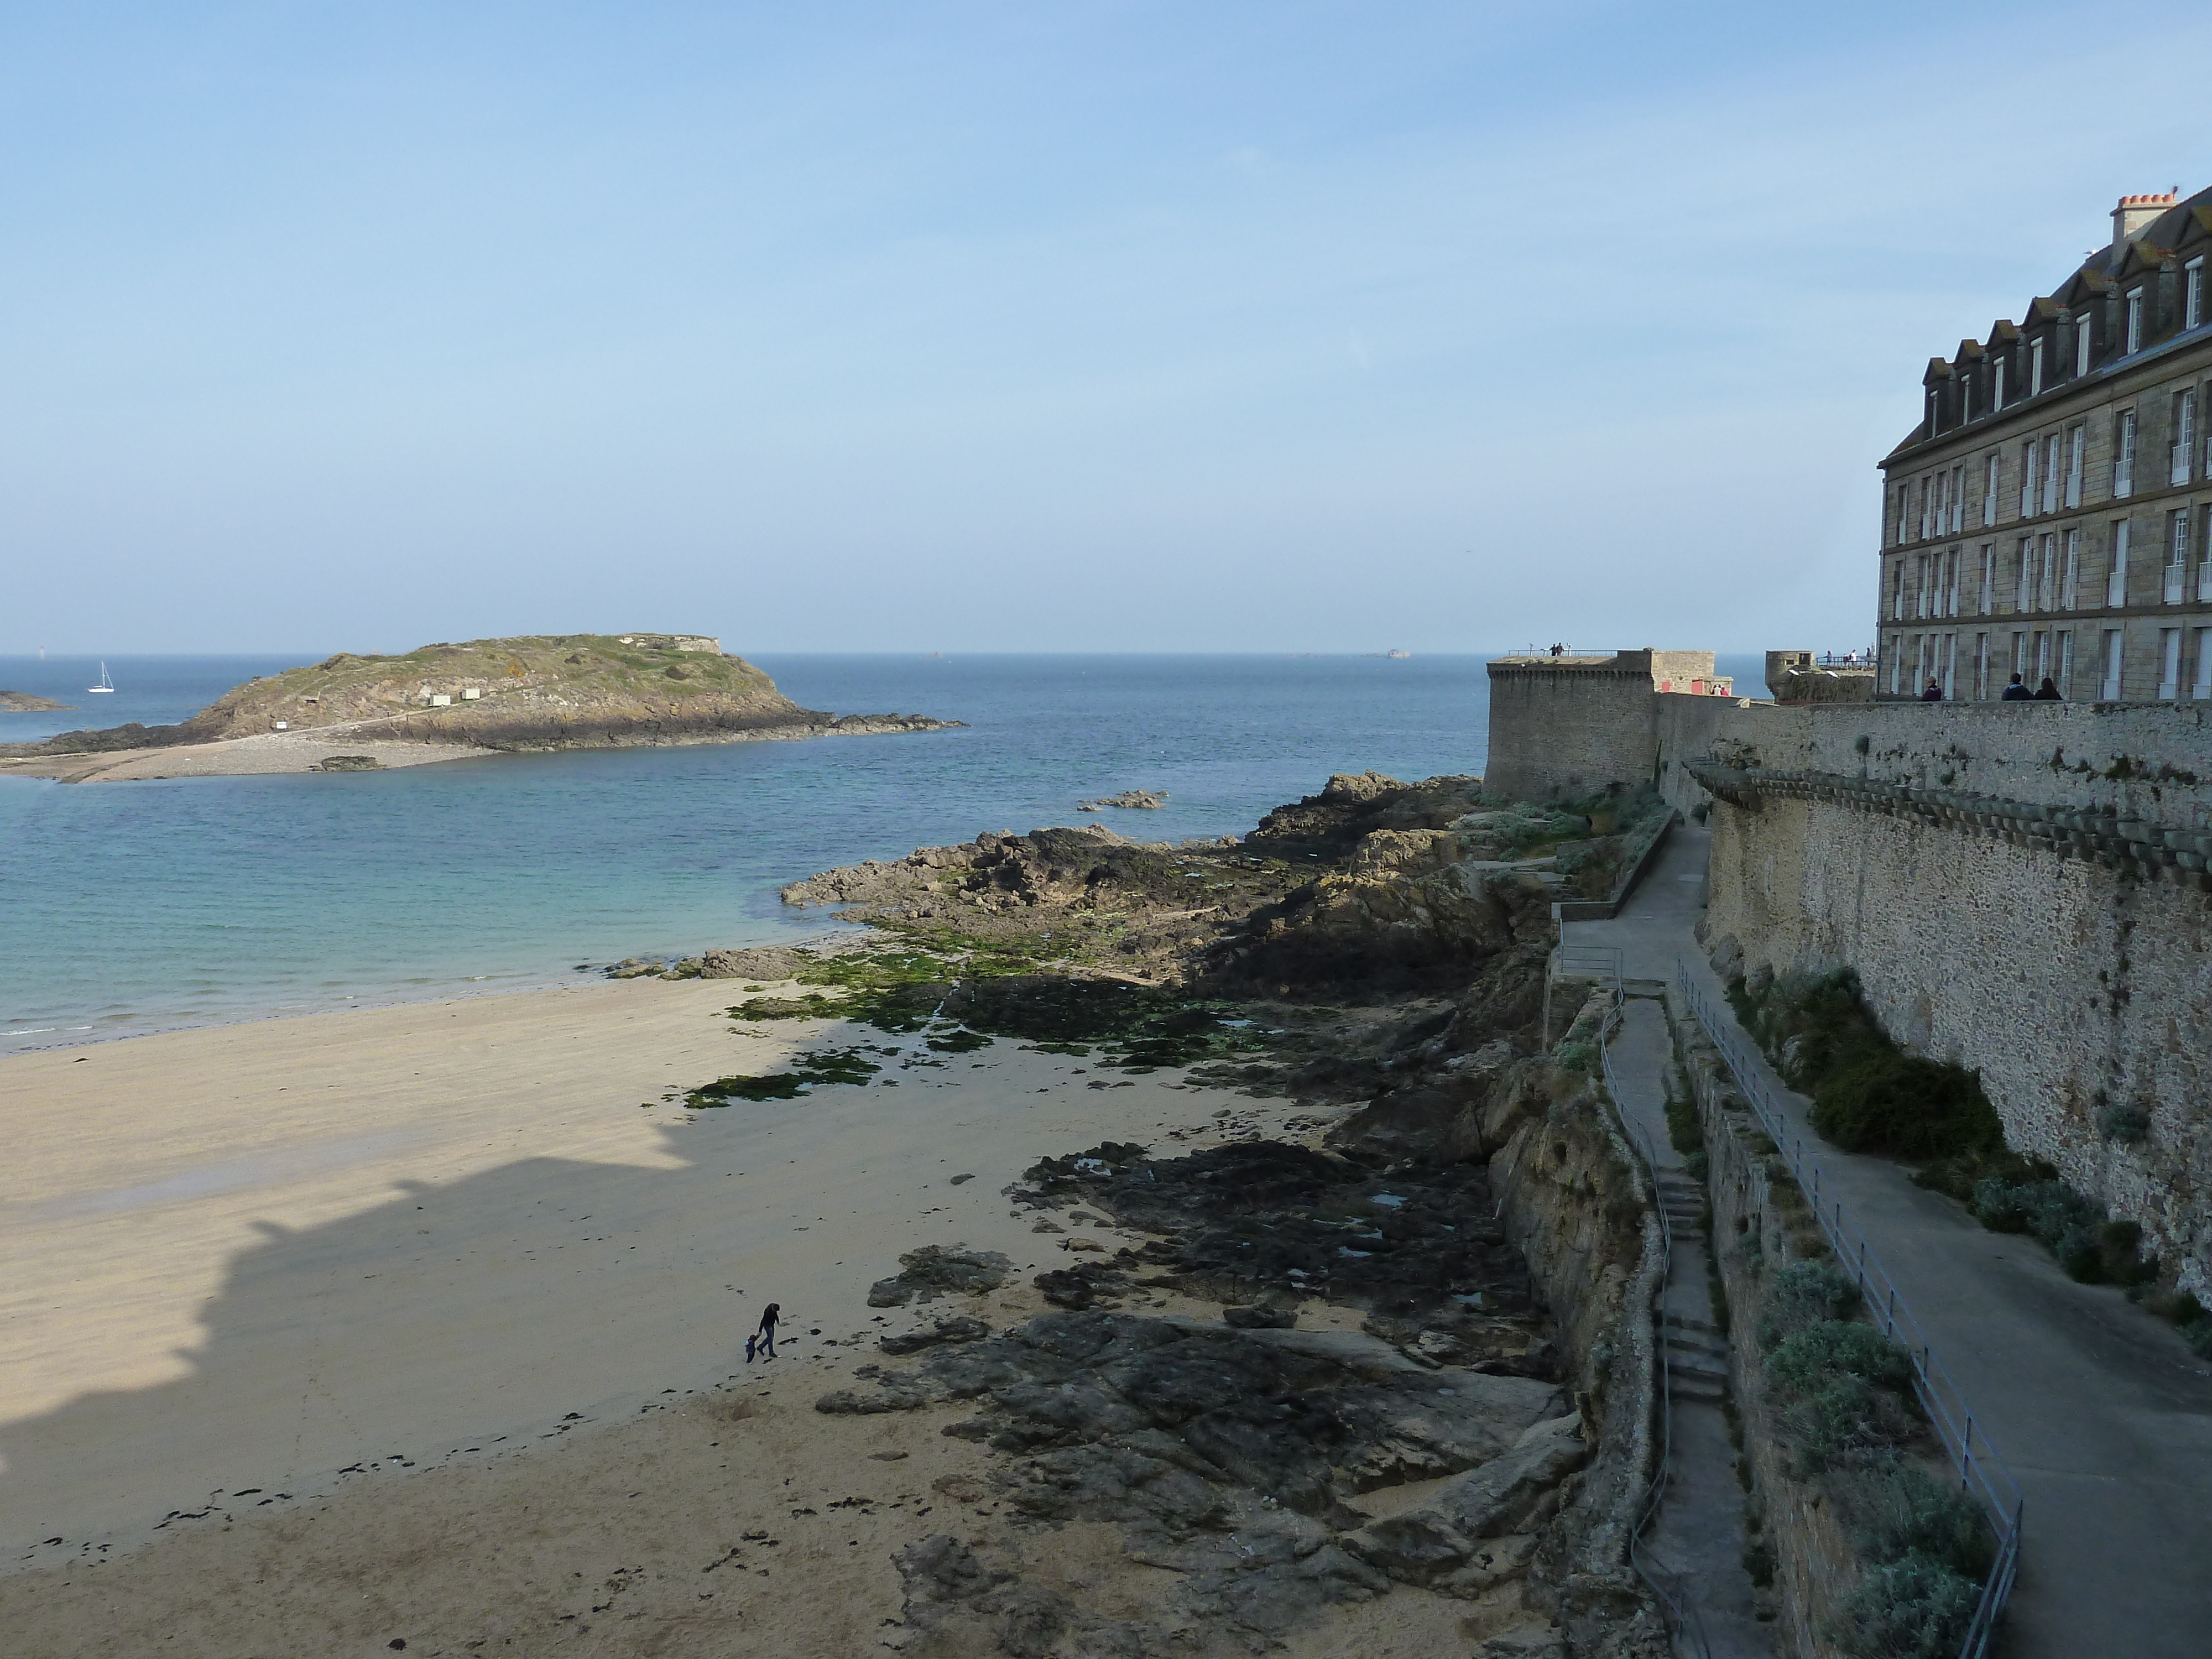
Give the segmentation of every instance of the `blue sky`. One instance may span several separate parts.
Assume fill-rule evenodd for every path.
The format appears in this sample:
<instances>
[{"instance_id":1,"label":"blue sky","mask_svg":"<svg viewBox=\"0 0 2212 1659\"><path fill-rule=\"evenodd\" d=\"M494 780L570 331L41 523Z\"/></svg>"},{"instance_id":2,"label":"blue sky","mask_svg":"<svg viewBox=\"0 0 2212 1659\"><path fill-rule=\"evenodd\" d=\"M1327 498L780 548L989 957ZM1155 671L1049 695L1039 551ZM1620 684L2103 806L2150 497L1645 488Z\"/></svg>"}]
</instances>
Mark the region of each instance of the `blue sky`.
<instances>
[{"instance_id":1,"label":"blue sky","mask_svg":"<svg viewBox=\"0 0 2212 1659\"><path fill-rule=\"evenodd\" d=\"M2201 103L2145 66L2205 61L2212 15L2168 8L2154 47L2108 7L1395 4L702 5L632 3L16 6L0 26L0 652L386 648L495 633L635 628L704 629L743 650L1472 650L1563 637L1589 645L1850 647L1869 632L1881 456L1916 418L1923 362L2056 284L2108 230L2116 195L2209 181Z\"/></svg>"}]
</instances>

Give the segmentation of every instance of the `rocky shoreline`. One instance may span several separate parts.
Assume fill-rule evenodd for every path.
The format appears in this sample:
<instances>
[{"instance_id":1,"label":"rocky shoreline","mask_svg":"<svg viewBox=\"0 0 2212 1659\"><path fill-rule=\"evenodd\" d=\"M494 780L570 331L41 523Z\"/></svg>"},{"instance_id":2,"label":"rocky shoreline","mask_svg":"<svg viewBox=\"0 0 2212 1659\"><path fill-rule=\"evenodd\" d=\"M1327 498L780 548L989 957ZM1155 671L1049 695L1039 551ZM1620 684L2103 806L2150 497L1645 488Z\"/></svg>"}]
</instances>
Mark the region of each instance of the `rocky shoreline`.
<instances>
[{"instance_id":1,"label":"rocky shoreline","mask_svg":"<svg viewBox=\"0 0 2212 1659\"><path fill-rule=\"evenodd\" d=\"M781 970L823 990L732 1009L740 1020L839 1014L954 1052L1009 1037L1137 1073L1179 1064L1192 1080L1310 1105L1291 1138L1246 1137L1185 1156L1112 1141L1042 1161L1004 1195L1066 1255L1032 1280L1051 1310L998 1333L959 1306L1007 1279L1004 1257L916 1252L868 1298L878 1307L949 1300L956 1311L880 1344L901 1365L870 1365L816 1403L820 1413L868 1419L965 1404L973 1414L943 1429L995 1454L972 1494L993 1525L916 1539L895 1558L907 1589L901 1648L915 1654L1259 1652L1343 1607L1404 1591L1468 1603L1463 1628L1484 1655L1660 1655L1664 1629L1626 1559L1630 1517L1649 1468L1652 1350L1625 1312L1657 1270L1649 1205L1571 1036L1553 1053L1538 1026L1559 855L1590 838L1590 822L1487 802L1472 777L1404 784L1369 773L1270 814L1249 836L1177 846L1133 844L1097 826L1003 835L823 873L784 890L787 903L839 905L883 938L840 957L716 952L666 971L683 975ZM1176 1574L1156 1619L1047 1589L1023 1568L1035 1538L1086 1522L1112 1528L1126 1561ZM1145 1311L1162 1296L1219 1304L1218 1321ZM1109 1249L1085 1225L1139 1239Z\"/></svg>"},{"instance_id":2,"label":"rocky shoreline","mask_svg":"<svg viewBox=\"0 0 2212 1659\"><path fill-rule=\"evenodd\" d=\"M75 707L38 695L11 690L0 690L0 713L64 712Z\"/></svg>"}]
</instances>

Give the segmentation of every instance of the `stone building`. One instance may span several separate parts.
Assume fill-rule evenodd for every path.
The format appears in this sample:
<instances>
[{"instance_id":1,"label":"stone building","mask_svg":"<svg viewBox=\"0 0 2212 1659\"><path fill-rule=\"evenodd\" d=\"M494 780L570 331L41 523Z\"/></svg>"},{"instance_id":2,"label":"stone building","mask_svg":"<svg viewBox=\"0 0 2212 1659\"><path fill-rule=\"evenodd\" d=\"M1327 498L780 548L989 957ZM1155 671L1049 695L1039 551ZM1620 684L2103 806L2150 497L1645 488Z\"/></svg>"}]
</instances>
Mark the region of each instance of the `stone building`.
<instances>
[{"instance_id":1,"label":"stone building","mask_svg":"<svg viewBox=\"0 0 2212 1659\"><path fill-rule=\"evenodd\" d=\"M2212 254L2212 189L2182 201L2174 195L2123 197L2112 214L2112 237L2049 296L2032 300L2021 321L2002 320L1927 368L1923 422L1886 458L1879 623L1881 698L1914 696L1935 678L1951 699L1996 699L2015 672L2032 687L2048 676L2069 701L2137 702L2212 699L2212 295L2206 291L2207 254Z\"/></svg>"}]
</instances>

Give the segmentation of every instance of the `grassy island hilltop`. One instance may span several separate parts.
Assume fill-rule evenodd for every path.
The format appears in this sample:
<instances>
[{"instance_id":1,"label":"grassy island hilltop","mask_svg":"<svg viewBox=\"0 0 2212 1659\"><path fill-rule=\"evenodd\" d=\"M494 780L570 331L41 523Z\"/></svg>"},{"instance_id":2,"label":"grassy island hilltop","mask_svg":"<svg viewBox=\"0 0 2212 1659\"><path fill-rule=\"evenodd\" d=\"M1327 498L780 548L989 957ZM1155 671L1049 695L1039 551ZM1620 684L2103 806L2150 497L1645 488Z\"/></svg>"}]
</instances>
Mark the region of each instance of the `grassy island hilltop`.
<instances>
[{"instance_id":1,"label":"grassy island hilltop","mask_svg":"<svg viewBox=\"0 0 2212 1659\"><path fill-rule=\"evenodd\" d=\"M10 746L18 757L58 757L210 744L277 733L319 735L351 745L394 742L506 750L727 741L937 729L955 723L898 714L840 716L801 707L781 693L769 676L706 635L635 634L520 636L427 645L399 656L340 653L315 664L247 681L179 725L151 727L138 724L63 733L41 744Z\"/></svg>"}]
</instances>

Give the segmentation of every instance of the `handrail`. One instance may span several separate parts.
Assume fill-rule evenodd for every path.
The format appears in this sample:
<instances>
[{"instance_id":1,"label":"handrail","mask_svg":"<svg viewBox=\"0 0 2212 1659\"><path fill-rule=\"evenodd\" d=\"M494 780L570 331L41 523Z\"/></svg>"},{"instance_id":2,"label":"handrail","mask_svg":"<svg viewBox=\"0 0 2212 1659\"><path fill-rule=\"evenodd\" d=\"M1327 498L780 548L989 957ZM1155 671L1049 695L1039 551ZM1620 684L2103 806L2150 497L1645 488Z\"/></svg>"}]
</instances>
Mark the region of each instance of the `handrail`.
<instances>
[{"instance_id":1,"label":"handrail","mask_svg":"<svg viewBox=\"0 0 2212 1659\"><path fill-rule=\"evenodd\" d=\"M1658 1417L1659 1449L1650 1493L1630 1531L1630 1561L1667 1609L1672 1632L1692 1643L1697 1659L1712 1659L1698 1605L1682 1593L1680 1577L1644 1548L1643 1535L1657 1515L1668 1483L1671 1451L1671 1366L1659 1310L1672 1272L1673 1231L1658 1182L1657 1163L1643 1129L1626 1110L1611 1058L1609 1037L1620 1021L1623 996L1618 972L1620 951L1615 949L1613 1000L1599 1025L1598 1044L1601 1073L1616 1121L1646 1168L1661 1234L1662 1269L1652 1302L1653 1342L1659 1358Z\"/></svg>"},{"instance_id":2,"label":"handrail","mask_svg":"<svg viewBox=\"0 0 2212 1659\"><path fill-rule=\"evenodd\" d=\"M1854 1273L1863 1301L1884 1334L1904 1346L1910 1358L1915 1393L1958 1472L1961 1488L1978 1496L1999 1547L1960 1652L1960 1659L1984 1659L2016 1577L2024 1503L2020 1489L1887 1273L1865 1239L1845 1222L1841 1201L1823 1200L1820 1164L1808 1152L1806 1137L1774 1102L1760 1073L1726 1022L1717 1018L1684 962L1676 977L1686 1000L1795 1178L1837 1257Z\"/></svg>"}]
</instances>

